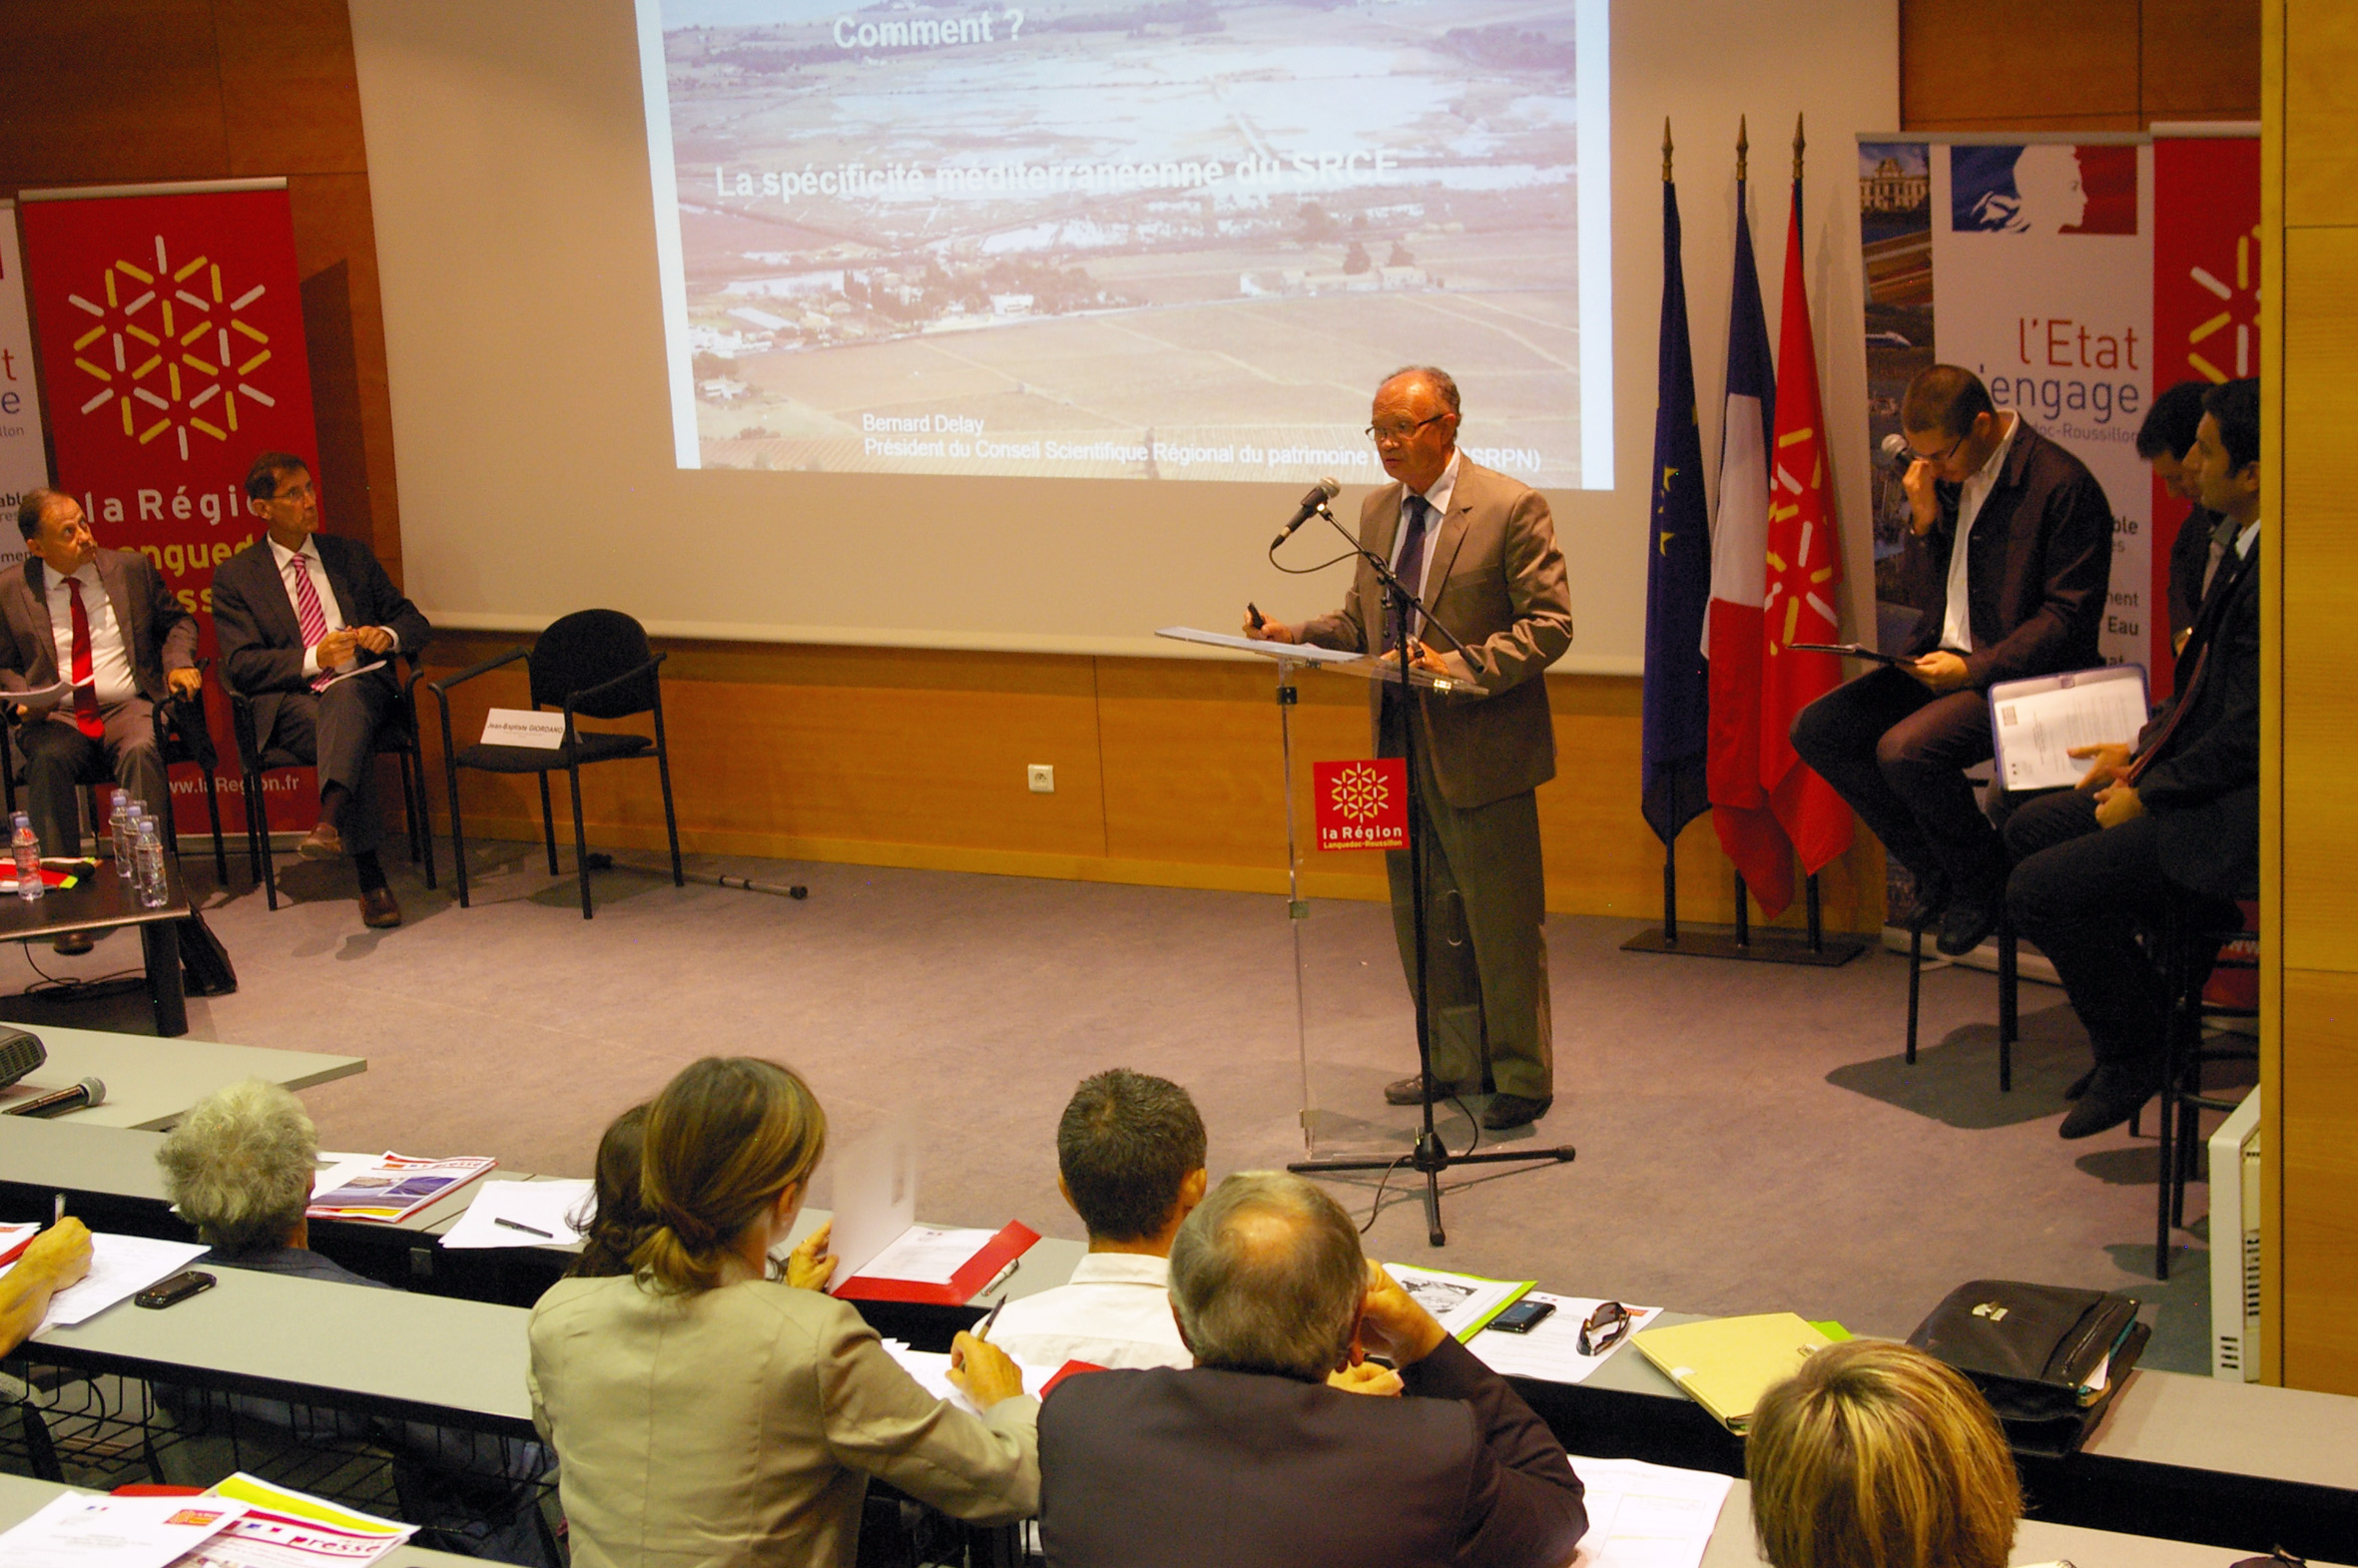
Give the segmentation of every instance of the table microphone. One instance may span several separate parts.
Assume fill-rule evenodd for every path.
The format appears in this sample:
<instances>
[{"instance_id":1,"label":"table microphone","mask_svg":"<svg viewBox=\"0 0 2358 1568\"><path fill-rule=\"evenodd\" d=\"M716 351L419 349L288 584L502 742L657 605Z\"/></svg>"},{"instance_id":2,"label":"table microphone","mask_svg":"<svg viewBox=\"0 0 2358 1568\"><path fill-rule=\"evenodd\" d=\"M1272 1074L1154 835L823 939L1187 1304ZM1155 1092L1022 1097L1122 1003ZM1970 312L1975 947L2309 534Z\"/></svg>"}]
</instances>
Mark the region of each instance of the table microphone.
<instances>
[{"instance_id":1,"label":"table microphone","mask_svg":"<svg viewBox=\"0 0 2358 1568\"><path fill-rule=\"evenodd\" d=\"M104 1082L94 1076L87 1077L70 1087L49 1092L20 1105L7 1108L6 1115L48 1118L86 1107L95 1106L104 1103L106 1092Z\"/></svg>"}]
</instances>

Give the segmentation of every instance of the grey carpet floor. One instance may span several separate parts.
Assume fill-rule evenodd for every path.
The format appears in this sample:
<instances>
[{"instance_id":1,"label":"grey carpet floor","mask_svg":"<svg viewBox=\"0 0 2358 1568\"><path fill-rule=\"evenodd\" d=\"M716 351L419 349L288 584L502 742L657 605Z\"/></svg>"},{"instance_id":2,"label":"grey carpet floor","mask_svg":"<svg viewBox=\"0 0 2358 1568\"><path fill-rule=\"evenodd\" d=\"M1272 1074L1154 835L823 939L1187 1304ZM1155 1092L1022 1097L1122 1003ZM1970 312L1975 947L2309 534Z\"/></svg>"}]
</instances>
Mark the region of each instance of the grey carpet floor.
<instances>
[{"instance_id":1,"label":"grey carpet floor","mask_svg":"<svg viewBox=\"0 0 2358 1568\"><path fill-rule=\"evenodd\" d=\"M597 876L598 917L582 922L572 877L549 877L536 845L478 844L473 908L433 891L404 866L394 880L409 921L390 933L360 927L343 867L289 865L277 913L237 874L207 912L241 973L237 995L190 1002L192 1034L231 1042L366 1055L367 1073L305 1092L325 1148L494 1155L512 1169L585 1176L603 1123L707 1052L775 1055L810 1078L843 1141L905 1111L926 1137L918 1208L927 1219L1081 1235L1055 1191L1053 1126L1077 1079L1120 1064L1186 1084L1204 1112L1214 1175L1303 1157L1295 953L1282 901L1268 896L745 859L695 858L692 867L810 886L807 902L620 870ZM1374 1255L1709 1313L1789 1308L1868 1332L1903 1334L1954 1286L1984 1276L2126 1290L2154 1306L2148 1364L2208 1371L2207 1256L2198 1222L2164 1287L2152 1281L2154 1143L2123 1131L2068 1145L2056 1137L2063 1086L2086 1065L2086 1041L2058 990L2026 982L2014 1092L1997 1092L1995 980L1962 968L1927 975L1921 1061L1902 1063L1905 961L1876 950L1835 971L1620 952L1637 922L1557 916L1548 926L1558 1068L1554 1112L1504 1147L1573 1144L1574 1164L1462 1170L1444 1178L1445 1250L1426 1246L1420 1179L1334 1178L1333 1191L1365 1219ZM1305 930L1312 1093L1345 1144L1404 1149L1412 1117L1380 1106L1381 1083L1414 1069L1409 1013L1381 905L1320 903ZM0 1010L16 1019L146 1031L143 999L14 996ZM85 959L0 952L0 988L136 965L137 939L118 935ZM1473 1124L1446 1107L1442 1135L1463 1150Z\"/></svg>"}]
</instances>

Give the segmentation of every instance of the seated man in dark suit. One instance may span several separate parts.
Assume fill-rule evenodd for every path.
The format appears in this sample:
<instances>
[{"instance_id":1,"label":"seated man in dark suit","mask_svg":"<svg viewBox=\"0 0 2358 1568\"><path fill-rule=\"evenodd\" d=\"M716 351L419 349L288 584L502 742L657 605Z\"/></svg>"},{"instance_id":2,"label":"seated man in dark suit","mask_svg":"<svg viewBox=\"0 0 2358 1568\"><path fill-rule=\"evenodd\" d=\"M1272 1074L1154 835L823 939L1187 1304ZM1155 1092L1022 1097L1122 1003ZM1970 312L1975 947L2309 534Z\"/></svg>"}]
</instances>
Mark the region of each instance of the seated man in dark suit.
<instances>
[{"instance_id":1,"label":"seated man in dark suit","mask_svg":"<svg viewBox=\"0 0 2358 1568\"><path fill-rule=\"evenodd\" d=\"M1232 1175L1182 1224L1171 1258L1171 1299L1195 1367L1103 1371L1065 1378L1038 1415L1042 1539L1048 1560L1065 1568L1388 1568L1441 1563L1499 1567L1569 1563L1586 1526L1582 1487L1559 1443L1516 1394L1362 1254L1356 1229L1332 1198L1304 1179L1275 1172ZM1401 1398L1342 1391L1324 1380L1367 1350L1394 1358L1407 1387Z\"/></svg>"},{"instance_id":2,"label":"seated man in dark suit","mask_svg":"<svg viewBox=\"0 0 2358 1568\"><path fill-rule=\"evenodd\" d=\"M17 518L29 551L20 569L0 575L0 690L26 691L73 679L74 692L62 701L17 706L30 815L45 854L70 857L82 851L77 784L96 777L102 759L111 777L159 818L170 806L165 769L156 745L154 707L172 697L194 697L203 683L195 662L198 631L195 621L167 591L145 555L98 548L79 501L53 489L34 489L23 496ZM93 944L89 933L73 932L56 938L60 952L87 952Z\"/></svg>"},{"instance_id":3,"label":"seated man in dark suit","mask_svg":"<svg viewBox=\"0 0 2358 1568\"><path fill-rule=\"evenodd\" d=\"M2197 471L2201 504L2236 525L2236 535L2204 598L2175 667L2175 695L2149 722L2133 747L2088 748L2091 767L2076 788L2034 799L2008 821L2007 842L2020 859L2008 884L2009 907L2019 931L2049 956L2091 1040L2096 1068L2073 1089L2079 1102L2061 1124L2063 1138L2087 1137L2127 1121L2160 1086L2168 1002L2155 967L2137 941L2137 931L2157 925L2173 900L2190 901L2203 925L2239 926L2232 901L2255 892L2258 865L2260 429L2257 381L2219 384L2208 393L2189 465Z\"/></svg>"},{"instance_id":4,"label":"seated man in dark suit","mask_svg":"<svg viewBox=\"0 0 2358 1568\"><path fill-rule=\"evenodd\" d=\"M1938 949L1955 957L1976 948L1996 926L2008 871L2004 845L1978 803L1966 771L1994 756L1988 690L1995 684L2095 666L2111 561L2112 512L2100 486L2080 460L2034 429L2018 411L1999 412L1979 376L1953 365L1934 365L1913 379L1901 403L1902 434L1916 457L1903 480L1913 516L1901 568L1925 612L1902 665L1874 669L1812 703L1794 721L1790 738L1800 758L1832 784L1915 880L1920 900L1910 922L1919 928L1939 915Z\"/></svg>"},{"instance_id":5,"label":"seated man in dark suit","mask_svg":"<svg viewBox=\"0 0 2358 1568\"><path fill-rule=\"evenodd\" d=\"M378 928L399 925L401 916L375 853L382 832L373 784L376 736L399 698L394 655L418 652L433 628L393 584L364 544L320 533L319 495L307 464L289 453L265 453L255 461L245 484L250 510L267 525L268 536L236 554L216 571L214 612L225 679L252 703L260 745L315 761L320 793L318 822L297 848L305 859L332 859L351 852L364 925Z\"/></svg>"},{"instance_id":6,"label":"seated man in dark suit","mask_svg":"<svg viewBox=\"0 0 2358 1568\"><path fill-rule=\"evenodd\" d=\"M2213 383L2192 379L2173 385L2154 400L2136 434L2136 450L2171 497L2192 503L2174 533L2168 564L2167 605L2173 655L2182 650L2210 580L2231 549L2236 528L2200 504L2199 473L2191 464L2205 397ZM2155 534L2162 531L2157 517Z\"/></svg>"}]
</instances>

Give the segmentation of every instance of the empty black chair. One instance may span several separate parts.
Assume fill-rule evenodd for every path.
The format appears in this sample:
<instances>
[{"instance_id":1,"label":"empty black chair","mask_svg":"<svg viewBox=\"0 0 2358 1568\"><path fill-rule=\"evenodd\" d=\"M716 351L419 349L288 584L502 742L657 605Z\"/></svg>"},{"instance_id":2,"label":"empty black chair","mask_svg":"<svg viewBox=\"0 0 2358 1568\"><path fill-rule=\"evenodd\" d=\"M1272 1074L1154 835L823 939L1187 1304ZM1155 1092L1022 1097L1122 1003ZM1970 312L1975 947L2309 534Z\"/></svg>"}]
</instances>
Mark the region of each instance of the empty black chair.
<instances>
[{"instance_id":1,"label":"empty black chair","mask_svg":"<svg viewBox=\"0 0 2358 1568\"><path fill-rule=\"evenodd\" d=\"M643 628L634 618L613 610L586 610L567 615L548 627L531 649L518 647L429 686L439 707L460 904L469 905L469 887L459 801L458 769L538 777L549 871L559 873L548 775L562 768L569 776L583 918L592 918L588 855L582 809L580 769L591 764L651 757L658 763L675 885L684 885L661 702L659 667L666 656L652 652ZM556 709L565 715L564 741L557 749L485 744L454 748L448 692L464 683L518 660L526 661L533 710ZM613 721L643 713L653 714L654 737L577 728L577 716Z\"/></svg>"},{"instance_id":2,"label":"empty black chair","mask_svg":"<svg viewBox=\"0 0 2358 1568\"><path fill-rule=\"evenodd\" d=\"M415 653L403 653L395 661L398 699L375 736L375 756L394 756L398 766L411 862L423 861L427 887L436 886L420 737L413 694L421 663ZM265 748L260 742L251 699L229 682L225 669L222 685L230 701L233 732L239 753L247 809L250 864L265 888L269 909L278 909L275 861L263 774L315 765L315 759L279 748Z\"/></svg>"}]
</instances>

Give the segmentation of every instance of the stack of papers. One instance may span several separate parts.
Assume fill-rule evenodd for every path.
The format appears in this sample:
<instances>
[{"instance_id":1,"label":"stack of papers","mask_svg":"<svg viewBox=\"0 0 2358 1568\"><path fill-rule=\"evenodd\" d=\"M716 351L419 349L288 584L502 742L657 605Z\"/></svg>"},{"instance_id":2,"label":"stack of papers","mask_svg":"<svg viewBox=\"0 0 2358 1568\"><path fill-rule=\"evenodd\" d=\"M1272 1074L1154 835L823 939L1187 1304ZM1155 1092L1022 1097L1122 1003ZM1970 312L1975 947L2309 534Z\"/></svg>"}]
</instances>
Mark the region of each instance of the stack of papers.
<instances>
[{"instance_id":1,"label":"stack of papers","mask_svg":"<svg viewBox=\"0 0 2358 1568\"><path fill-rule=\"evenodd\" d=\"M487 1156L434 1160L400 1156L389 1151L377 1157L355 1157L338 1163L314 1177L314 1196L307 1212L309 1217L399 1222L496 1166L496 1160Z\"/></svg>"},{"instance_id":2,"label":"stack of papers","mask_svg":"<svg viewBox=\"0 0 2358 1568\"><path fill-rule=\"evenodd\" d=\"M888 1354L928 1392L971 1414L982 1414L980 1408L948 1378L951 1358L948 1352L927 1352L914 1350L903 1341L885 1338L884 1345ZM1049 1383L1060 1378L1069 1363L1044 1367L1017 1360L1025 1392L1036 1397L1042 1394Z\"/></svg>"},{"instance_id":3,"label":"stack of papers","mask_svg":"<svg viewBox=\"0 0 2358 1568\"><path fill-rule=\"evenodd\" d=\"M1583 1482L1589 1525L1572 1568L1699 1568L1733 1483L1729 1476L1619 1459L1573 1457L1571 1466ZM1750 1521L1739 1520L1748 1535Z\"/></svg>"},{"instance_id":4,"label":"stack of papers","mask_svg":"<svg viewBox=\"0 0 2358 1568\"><path fill-rule=\"evenodd\" d=\"M83 1280L53 1295L41 1329L77 1324L182 1270L210 1250L204 1245L100 1233L92 1235L92 1260ZM15 1267L12 1260L0 1275Z\"/></svg>"},{"instance_id":5,"label":"stack of papers","mask_svg":"<svg viewBox=\"0 0 2358 1568\"><path fill-rule=\"evenodd\" d=\"M209 1494L246 1507L243 1516L179 1563L176 1568L356 1568L408 1541L417 1527L348 1510L316 1497L278 1486L241 1471L217 1484Z\"/></svg>"},{"instance_id":6,"label":"stack of papers","mask_svg":"<svg viewBox=\"0 0 2358 1568\"><path fill-rule=\"evenodd\" d=\"M1562 1383L1580 1383L1624 1344L1628 1335L1598 1356L1582 1355L1578 1348L1579 1327L1605 1299L1566 1298L1533 1291L1526 1300L1553 1303L1557 1310L1527 1332L1511 1333L1490 1327L1471 1338L1469 1348L1498 1374ZM1632 1317L1631 1334L1642 1329L1663 1310L1658 1307L1628 1307Z\"/></svg>"},{"instance_id":7,"label":"stack of papers","mask_svg":"<svg viewBox=\"0 0 2358 1568\"><path fill-rule=\"evenodd\" d=\"M1438 1319L1447 1331L1462 1342L1468 1342L1494 1317L1533 1288L1535 1281L1506 1282L1389 1263L1383 1267L1404 1290Z\"/></svg>"},{"instance_id":8,"label":"stack of papers","mask_svg":"<svg viewBox=\"0 0 2358 1568\"><path fill-rule=\"evenodd\" d=\"M166 1568L220 1533L246 1512L245 1505L211 1498L180 1496L119 1497L69 1493L58 1497L0 1537L0 1559L14 1568Z\"/></svg>"},{"instance_id":9,"label":"stack of papers","mask_svg":"<svg viewBox=\"0 0 2358 1568\"><path fill-rule=\"evenodd\" d=\"M594 1184L588 1179L484 1182L475 1192L465 1213L440 1240L445 1249L573 1246L583 1240L587 1224L594 1218Z\"/></svg>"}]
</instances>

